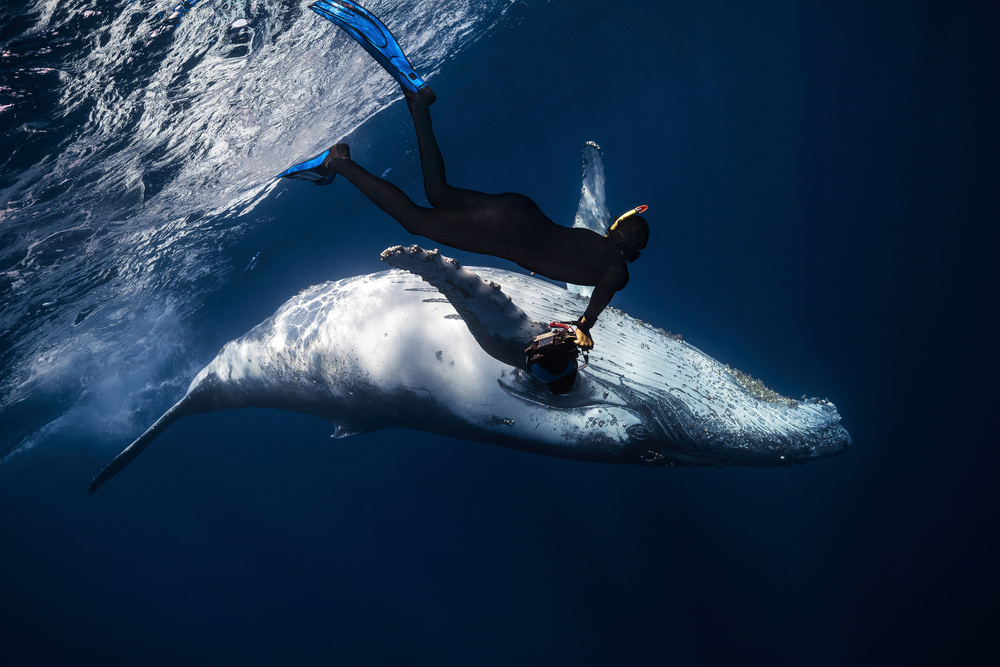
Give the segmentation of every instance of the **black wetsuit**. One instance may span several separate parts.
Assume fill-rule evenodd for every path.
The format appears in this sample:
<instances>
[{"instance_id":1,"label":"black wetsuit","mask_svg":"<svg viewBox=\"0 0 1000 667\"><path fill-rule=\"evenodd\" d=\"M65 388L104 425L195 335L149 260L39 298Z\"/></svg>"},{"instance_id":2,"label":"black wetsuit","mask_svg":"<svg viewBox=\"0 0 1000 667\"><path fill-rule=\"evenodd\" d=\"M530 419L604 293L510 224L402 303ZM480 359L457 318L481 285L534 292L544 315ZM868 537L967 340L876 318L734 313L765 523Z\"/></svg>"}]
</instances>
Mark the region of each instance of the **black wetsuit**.
<instances>
[{"instance_id":1,"label":"black wetsuit","mask_svg":"<svg viewBox=\"0 0 1000 667\"><path fill-rule=\"evenodd\" d=\"M527 270L558 281L596 287L583 317L583 328L589 329L617 291L625 287L629 279L625 257L615 244L605 237L589 230L558 225L548 218L530 198L516 193L490 194L453 187L446 182L443 159L432 130L429 103L412 94L407 94L418 142L426 195L433 208L420 207L396 186L371 174L351 160L346 145L335 145L323 166L347 179L409 232L457 249L499 257L513 262Z\"/></svg>"}]
</instances>

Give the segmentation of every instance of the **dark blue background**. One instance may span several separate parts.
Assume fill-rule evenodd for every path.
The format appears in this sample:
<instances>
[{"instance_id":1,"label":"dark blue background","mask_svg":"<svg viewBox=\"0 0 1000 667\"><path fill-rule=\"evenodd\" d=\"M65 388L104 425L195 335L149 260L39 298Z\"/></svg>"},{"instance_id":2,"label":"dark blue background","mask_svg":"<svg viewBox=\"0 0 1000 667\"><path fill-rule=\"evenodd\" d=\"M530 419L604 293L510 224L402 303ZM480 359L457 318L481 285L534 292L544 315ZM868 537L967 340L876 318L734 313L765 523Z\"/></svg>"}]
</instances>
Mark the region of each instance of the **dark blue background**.
<instances>
[{"instance_id":1,"label":"dark blue background","mask_svg":"<svg viewBox=\"0 0 1000 667\"><path fill-rule=\"evenodd\" d=\"M791 396L824 394L837 404L856 446L843 456L789 469L645 469L568 462L398 429L331 441L329 424L292 414L252 410L183 419L94 497L84 495L89 478L126 443L94 442L65 424L39 446L0 465L0 662L7 664L807 664L995 664L997 659L996 447L993 330L997 309L999 20L996 3L617 3L567 0L515 6L499 29L433 77L435 122L453 184L489 191L524 191L557 221L570 224L579 194L581 144L595 139L606 152L609 205L616 211L646 202L654 235L615 306L670 331ZM207 301L194 326L204 360L307 284L382 269L376 257L385 246L414 241L345 183L281 186L258 214L260 229L231 252L238 263L261 253L256 268ZM350 136L355 159L416 195L421 191L411 128L401 102ZM496 263L454 252L466 263Z\"/></svg>"}]
</instances>

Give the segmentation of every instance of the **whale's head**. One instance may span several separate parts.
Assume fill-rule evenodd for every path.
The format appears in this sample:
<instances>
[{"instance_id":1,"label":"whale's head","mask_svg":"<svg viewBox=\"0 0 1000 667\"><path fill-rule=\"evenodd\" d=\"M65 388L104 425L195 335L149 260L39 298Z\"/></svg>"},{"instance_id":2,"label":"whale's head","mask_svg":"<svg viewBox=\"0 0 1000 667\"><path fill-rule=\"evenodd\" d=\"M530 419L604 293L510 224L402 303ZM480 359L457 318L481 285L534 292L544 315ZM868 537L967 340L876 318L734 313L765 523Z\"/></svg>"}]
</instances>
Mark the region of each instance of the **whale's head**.
<instances>
[{"instance_id":1,"label":"whale's head","mask_svg":"<svg viewBox=\"0 0 1000 667\"><path fill-rule=\"evenodd\" d=\"M530 415L532 406L538 409L538 419L552 433L550 446L543 446L543 438L536 436L535 451L576 459L645 465L722 466L787 466L841 453L850 447L851 440L833 403L820 399L794 401L764 390L760 384L725 366L711 367L701 381L712 390L702 397L697 386L672 387L670 382L643 384L630 374L609 374L600 362L582 370L572 391L558 396L524 370L516 370L498 384L526 408L522 415ZM679 351L689 355L693 349L687 346Z\"/></svg>"},{"instance_id":2,"label":"whale's head","mask_svg":"<svg viewBox=\"0 0 1000 667\"><path fill-rule=\"evenodd\" d=\"M628 428L630 462L657 465L704 465L783 466L798 464L844 452L851 446L850 436L840 422L840 417L834 405L823 399L812 399L781 405L753 405L761 399L749 398L742 410L745 421L738 423L716 413L696 414L667 395L656 401L632 404L638 420Z\"/></svg>"},{"instance_id":3,"label":"whale's head","mask_svg":"<svg viewBox=\"0 0 1000 667\"><path fill-rule=\"evenodd\" d=\"M633 320L622 328L635 328L623 334L618 346L586 370L577 390L585 403L603 403L609 410L624 411L618 418L623 424L622 462L656 465L704 465L787 466L842 453L851 446L851 439L834 404L824 399L790 399L766 388L761 382L718 362L677 338Z\"/></svg>"}]
</instances>

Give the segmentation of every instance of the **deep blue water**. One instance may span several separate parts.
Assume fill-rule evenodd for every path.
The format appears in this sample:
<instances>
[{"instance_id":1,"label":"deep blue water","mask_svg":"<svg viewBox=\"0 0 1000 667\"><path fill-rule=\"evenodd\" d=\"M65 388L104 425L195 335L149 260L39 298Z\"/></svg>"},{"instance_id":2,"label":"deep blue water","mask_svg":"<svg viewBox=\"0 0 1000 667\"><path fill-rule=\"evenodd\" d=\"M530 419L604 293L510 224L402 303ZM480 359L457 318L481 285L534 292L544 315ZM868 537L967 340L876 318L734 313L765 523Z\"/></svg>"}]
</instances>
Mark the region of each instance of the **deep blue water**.
<instances>
[{"instance_id":1,"label":"deep blue water","mask_svg":"<svg viewBox=\"0 0 1000 667\"><path fill-rule=\"evenodd\" d=\"M90 478L180 395L213 353L309 284L383 269L378 252L414 240L347 185L280 184L253 206L268 174L347 134L356 160L417 196L420 176L407 115L388 80L357 49L333 65L307 59L348 45L299 4L211 3L203 0L154 38L174 4L39 5L11 3L2 15L1 182L9 206L0 220L3 307L0 496L0 661L4 664L854 664L994 664L997 659L997 435L989 429L997 399L995 338L1000 164L1000 9L988 2L859 3L599 2L592 0L469 3L468 32L414 19L424 46L407 50L439 95L433 118L453 184L528 194L554 219L569 225L579 197L581 145L592 139L604 148L611 210L647 203L654 235L615 306L684 338L787 395L822 395L835 402L855 443L847 454L789 469L652 469L576 463L397 429L333 440L325 422L288 413L249 409L181 420L97 495L85 495ZM89 79L72 57L128 41L105 23L65 22L55 36L38 27L94 6L104 17L136 15L132 56ZM383 17L404 21L411 4L379 3ZM274 60L294 50L300 66L283 70ZM252 40L231 22L251 17ZM496 262L455 252L466 265Z\"/></svg>"}]
</instances>

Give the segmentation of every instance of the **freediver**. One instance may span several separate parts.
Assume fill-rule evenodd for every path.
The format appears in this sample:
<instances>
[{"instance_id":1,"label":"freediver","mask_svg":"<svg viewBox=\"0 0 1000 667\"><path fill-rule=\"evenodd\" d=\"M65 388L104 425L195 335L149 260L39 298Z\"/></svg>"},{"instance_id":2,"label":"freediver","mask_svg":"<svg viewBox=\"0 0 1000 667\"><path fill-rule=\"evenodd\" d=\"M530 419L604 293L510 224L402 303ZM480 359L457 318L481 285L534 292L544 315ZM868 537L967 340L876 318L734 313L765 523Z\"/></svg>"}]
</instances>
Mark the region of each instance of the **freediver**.
<instances>
[{"instance_id":1,"label":"freediver","mask_svg":"<svg viewBox=\"0 0 1000 667\"><path fill-rule=\"evenodd\" d=\"M576 324L576 342L584 351L593 348L590 330L615 293L625 287L630 279L627 264L638 258L648 239L648 224L639 214L646 207L638 207L618 219L605 236L586 229L560 226L546 217L533 200L519 193L490 194L454 187L446 182L443 158L433 133L429 108L437 97L428 85L415 92L402 88L415 127L426 196L433 208L418 206L398 187L370 173L351 159L349 146L343 142L332 146L327 157L314 171L321 176L341 175L409 232L457 249L489 255L512 261L526 270L558 281L595 287L588 306Z\"/></svg>"}]
</instances>

